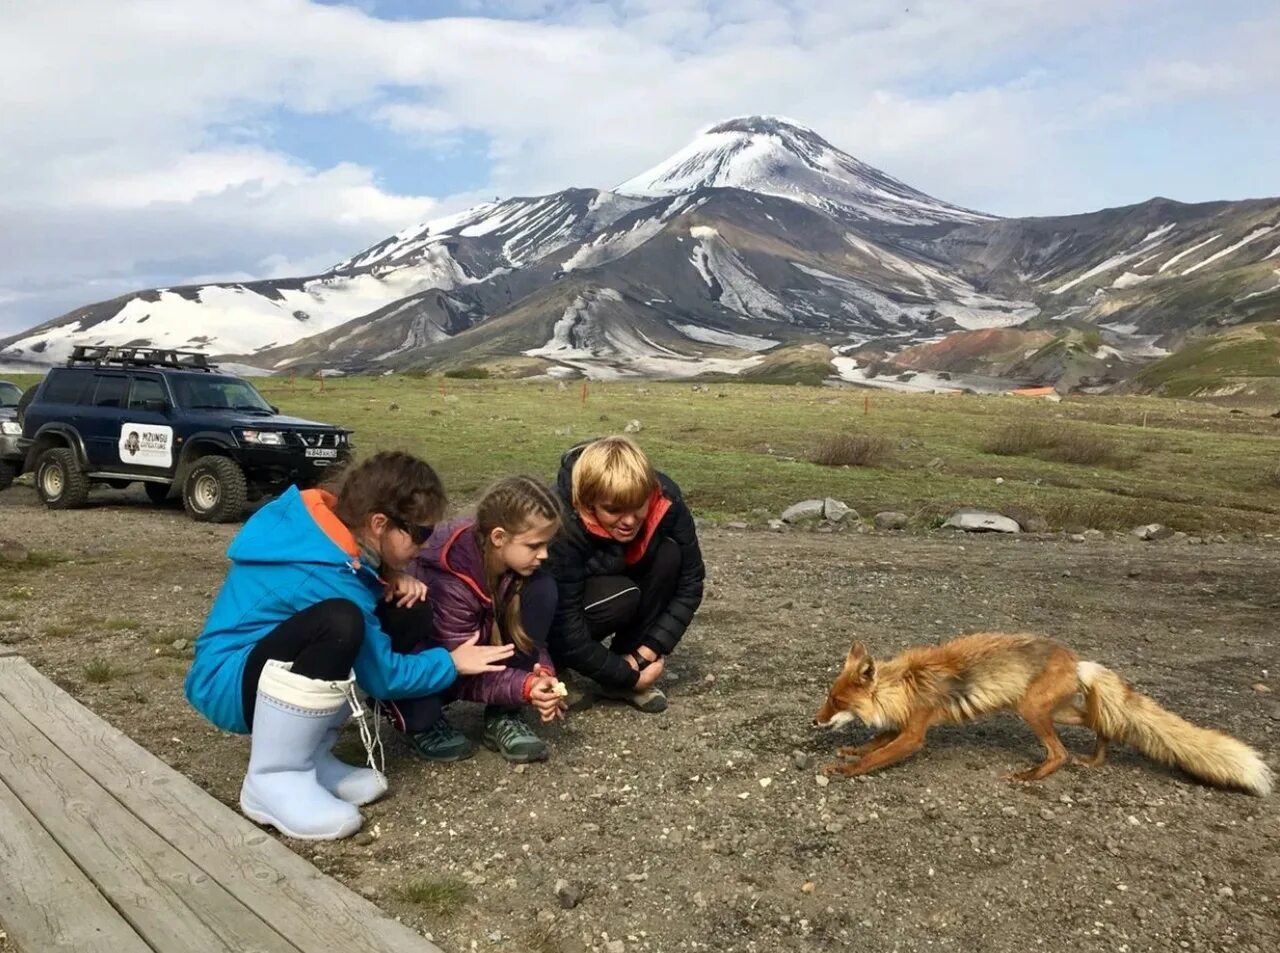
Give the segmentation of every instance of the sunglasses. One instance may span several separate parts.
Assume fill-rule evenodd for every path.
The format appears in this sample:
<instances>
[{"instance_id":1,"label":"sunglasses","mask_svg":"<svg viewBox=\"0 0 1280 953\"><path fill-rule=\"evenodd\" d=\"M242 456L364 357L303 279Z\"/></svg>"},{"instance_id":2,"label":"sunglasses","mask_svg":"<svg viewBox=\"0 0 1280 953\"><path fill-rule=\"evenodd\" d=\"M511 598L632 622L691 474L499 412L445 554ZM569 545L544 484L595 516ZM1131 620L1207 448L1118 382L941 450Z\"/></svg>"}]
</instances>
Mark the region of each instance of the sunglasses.
<instances>
[{"instance_id":1,"label":"sunglasses","mask_svg":"<svg viewBox=\"0 0 1280 953\"><path fill-rule=\"evenodd\" d=\"M385 514L390 523L407 534L415 545L422 546L430 536L433 530L433 526L426 526L412 523L390 514Z\"/></svg>"}]
</instances>

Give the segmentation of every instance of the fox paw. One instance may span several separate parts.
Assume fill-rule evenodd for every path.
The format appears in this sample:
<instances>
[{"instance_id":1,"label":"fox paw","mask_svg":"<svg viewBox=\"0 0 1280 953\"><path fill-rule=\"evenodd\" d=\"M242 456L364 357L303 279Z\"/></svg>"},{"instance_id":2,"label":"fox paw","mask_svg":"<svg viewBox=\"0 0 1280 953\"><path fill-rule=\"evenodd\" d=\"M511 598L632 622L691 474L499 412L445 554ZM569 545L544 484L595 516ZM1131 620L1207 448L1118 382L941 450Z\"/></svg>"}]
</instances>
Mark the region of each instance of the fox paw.
<instances>
[{"instance_id":1,"label":"fox paw","mask_svg":"<svg viewBox=\"0 0 1280 953\"><path fill-rule=\"evenodd\" d=\"M860 758L866 753L861 746L857 745L851 746L841 746L836 749L836 754L841 757L852 758Z\"/></svg>"}]
</instances>

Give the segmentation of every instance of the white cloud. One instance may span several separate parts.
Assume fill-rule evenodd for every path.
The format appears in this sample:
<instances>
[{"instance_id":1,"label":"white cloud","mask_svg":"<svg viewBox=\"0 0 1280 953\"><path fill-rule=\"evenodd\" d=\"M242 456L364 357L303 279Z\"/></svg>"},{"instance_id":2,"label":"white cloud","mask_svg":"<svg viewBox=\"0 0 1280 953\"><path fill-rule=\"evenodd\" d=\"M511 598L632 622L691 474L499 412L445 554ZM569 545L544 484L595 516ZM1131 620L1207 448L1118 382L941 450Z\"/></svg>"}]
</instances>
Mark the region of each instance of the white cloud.
<instances>
[{"instance_id":1,"label":"white cloud","mask_svg":"<svg viewBox=\"0 0 1280 953\"><path fill-rule=\"evenodd\" d=\"M338 7L299 0L61 0L7 5L0 40L0 221L0 328L52 316L57 309L137 287L216 274L261 275L342 258L410 222L473 198L620 182L684 144L697 128L732 115L763 112L793 115L866 161L947 200L1002 212L1067 211L1100 188L1076 171L1071 150L1099 123L1124 123L1158 104L1257 96L1280 80L1271 50L1280 40L1280 15L1228 0L1210 10L1194 2L1015 0L735 0L477 0L474 16L416 22L376 19L377 2ZM282 154L260 134L281 110L315 115L353 110L408 142L444 155L477 133L488 144L488 181L465 196L398 195L380 184L373 169ZM1259 153L1280 156L1276 133L1260 132ZM1258 131L1278 125L1274 101L1255 119Z\"/></svg>"}]
</instances>

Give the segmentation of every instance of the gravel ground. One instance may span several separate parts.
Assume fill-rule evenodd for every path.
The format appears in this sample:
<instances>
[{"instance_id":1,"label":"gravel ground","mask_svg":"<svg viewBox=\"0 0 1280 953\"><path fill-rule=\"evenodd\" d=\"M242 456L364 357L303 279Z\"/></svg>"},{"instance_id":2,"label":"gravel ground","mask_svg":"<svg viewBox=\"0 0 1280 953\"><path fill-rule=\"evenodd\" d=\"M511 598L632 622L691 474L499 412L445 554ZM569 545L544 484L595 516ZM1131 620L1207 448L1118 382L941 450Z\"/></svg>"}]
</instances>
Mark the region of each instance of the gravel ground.
<instances>
[{"instance_id":1,"label":"gravel ground","mask_svg":"<svg viewBox=\"0 0 1280 953\"><path fill-rule=\"evenodd\" d=\"M548 730L552 760L517 770L486 751L456 766L427 766L392 738L387 748L392 794L367 810L364 834L336 845L293 845L322 868L453 951L860 950L1274 951L1280 944L1280 819L1273 801L1209 789L1120 749L1102 769L1069 768L1037 785L1012 784L1000 775L1040 759L1031 731L1012 716L932 732L925 752L876 776L828 782L815 772L835 747L865 733L817 734L807 727L852 636L885 654L966 631L1009 628L1044 632L1116 670L1187 718L1234 733L1273 758L1280 729L1278 638L1280 541L1269 539L1202 545L1115 537L1076 543L1064 538L708 530L703 533L711 581L702 612L668 669L669 711L652 717L586 696L564 724ZM178 510L153 508L137 490L102 494L83 512L46 513L22 487L0 494L0 537L19 541L36 555L31 568L0 565L0 634L61 686L224 802L235 805L247 755L247 739L218 733L190 711L180 692L190 647L224 570L224 548L236 528L194 525ZM479 712L461 707L455 721L478 736ZM1065 728L1068 746L1087 752L1089 735Z\"/></svg>"}]
</instances>

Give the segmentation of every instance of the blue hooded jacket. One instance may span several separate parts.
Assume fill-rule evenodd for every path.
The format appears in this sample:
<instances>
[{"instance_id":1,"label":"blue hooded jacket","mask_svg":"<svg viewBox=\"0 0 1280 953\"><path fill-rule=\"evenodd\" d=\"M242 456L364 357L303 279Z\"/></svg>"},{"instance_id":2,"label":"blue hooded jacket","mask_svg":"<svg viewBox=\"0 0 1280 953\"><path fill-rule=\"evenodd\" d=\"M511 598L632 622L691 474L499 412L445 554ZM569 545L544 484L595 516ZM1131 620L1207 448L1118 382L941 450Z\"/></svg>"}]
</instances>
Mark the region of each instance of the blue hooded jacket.
<instances>
[{"instance_id":1,"label":"blue hooded jacket","mask_svg":"<svg viewBox=\"0 0 1280 953\"><path fill-rule=\"evenodd\" d=\"M332 511L334 496L322 490L299 491L291 486L282 496L263 507L249 519L227 549L231 567L195 645L194 658L183 687L187 698L196 709L223 731L248 733L243 710L242 681L248 654L259 641L292 615L326 599L341 598L353 602L364 614L365 638L353 666L358 684L373 697L388 700L437 694L452 684L458 674L447 650L439 648L412 655L394 653L388 636L382 630L374 612L385 588L372 568L360 562L355 539Z\"/></svg>"}]
</instances>

